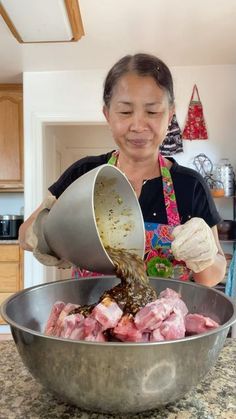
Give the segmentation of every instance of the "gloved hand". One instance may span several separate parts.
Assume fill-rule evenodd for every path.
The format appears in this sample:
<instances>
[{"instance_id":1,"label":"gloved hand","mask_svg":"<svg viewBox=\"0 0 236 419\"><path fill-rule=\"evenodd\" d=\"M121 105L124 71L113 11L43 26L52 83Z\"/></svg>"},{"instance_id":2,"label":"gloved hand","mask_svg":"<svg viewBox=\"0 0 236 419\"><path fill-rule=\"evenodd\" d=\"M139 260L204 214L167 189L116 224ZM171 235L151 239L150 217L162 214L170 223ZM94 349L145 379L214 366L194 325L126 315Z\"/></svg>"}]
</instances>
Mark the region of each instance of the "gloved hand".
<instances>
[{"instance_id":1,"label":"gloved hand","mask_svg":"<svg viewBox=\"0 0 236 419\"><path fill-rule=\"evenodd\" d=\"M172 233L174 237L171 247L174 256L176 260L185 262L187 267L196 273L200 272L213 264L215 256L218 252L213 233L211 229L202 218L194 217L182 225L175 227Z\"/></svg>"},{"instance_id":2,"label":"gloved hand","mask_svg":"<svg viewBox=\"0 0 236 419\"><path fill-rule=\"evenodd\" d=\"M53 196L49 196L42 202L41 209L34 221L27 229L25 235L27 244L33 249L33 254L38 261L43 264L47 266L54 266L62 269L66 269L72 267L72 264L68 261L62 259L58 259L56 256L49 254L43 253L40 247L40 239L41 235L40 226L40 219L45 214L46 215L50 210L56 201L56 198Z\"/></svg>"},{"instance_id":3,"label":"gloved hand","mask_svg":"<svg viewBox=\"0 0 236 419\"><path fill-rule=\"evenodd\" d=\"M50 210L56 201L56 197L54 196L48 196L43 202L40 207L41 208L34 221L32 224L30 224L25 233L25 241L28 247L32 249L32 251L36 248L38 241L37 236L34 231L35 222L38 218L38 217L45 209L49 211L51 211Z\"/></svg>"}]
</instances>

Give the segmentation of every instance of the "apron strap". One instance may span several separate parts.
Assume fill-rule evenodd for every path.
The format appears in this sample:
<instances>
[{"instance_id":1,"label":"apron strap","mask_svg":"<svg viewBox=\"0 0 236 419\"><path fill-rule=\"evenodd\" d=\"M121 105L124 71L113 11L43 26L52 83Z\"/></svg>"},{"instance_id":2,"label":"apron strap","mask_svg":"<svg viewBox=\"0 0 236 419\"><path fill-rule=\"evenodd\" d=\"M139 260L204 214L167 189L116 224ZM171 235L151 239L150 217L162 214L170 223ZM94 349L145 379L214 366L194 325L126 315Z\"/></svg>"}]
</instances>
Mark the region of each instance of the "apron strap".
<instances>
[{"instance_id":1,"label":"apron strap","mask_svg":"<svg viewBox=\"0 0 236 419\"><path fill-rule=\"evenodd\" d=\"M194 101L194 97L195 93L196 93L198 100L196 101L200 102L200 98L198 90L196 83L193 88L192 94L191 96L190 103Z\"/></svg>"},{"instance_id":2,"label":"apron strap","mask_svg":"<svg viewBox=\"0 0 236 419\"><path fill-rule=\"evenodd\" d=\"M162 177L162 181L164 198L166 210L167 215L168 225L172 226L176 226L180 224L180 219L177 204L172 178L169 170L166 164L164 157L159 153L159 159L160 169Z\"/></svg>"},{"instance_id":3,"label":"apron strap","mask_svg":"<svg viewBox=\"0 0 236 419\"><path fill-rule=\"evenodd\" d=\"M116 166L117 160L119 153L119 151L117 150L113 152L107 163L108 164L115 166Z\"/></svg>"}]
</instances>

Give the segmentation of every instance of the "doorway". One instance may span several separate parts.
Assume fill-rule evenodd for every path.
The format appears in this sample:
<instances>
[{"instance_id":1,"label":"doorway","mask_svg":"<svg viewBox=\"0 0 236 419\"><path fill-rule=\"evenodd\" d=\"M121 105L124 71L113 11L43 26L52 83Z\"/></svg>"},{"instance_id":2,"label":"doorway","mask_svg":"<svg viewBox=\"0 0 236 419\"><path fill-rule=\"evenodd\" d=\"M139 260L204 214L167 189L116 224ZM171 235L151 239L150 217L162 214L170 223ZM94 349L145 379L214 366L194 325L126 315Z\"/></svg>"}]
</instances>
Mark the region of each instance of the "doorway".
<instances>
[{"instance_id":1,"label":"doorway","mask_svg":"<svg viewBox=\"0 0 236 419\"><path fill-rule=\"evenodd\" d=\"M44 169L44 178L43 182L44 196L46 196L48 188L52 183L54 183L67 168L76 161L86 156L103 154L115 149L116 146L111 134L110 130L106 124L81 124L45 125L44 130L43 155ZM46 282L57 280L67 279L71 277L71 269L59 269L50 267L46 269Z\"/></svg>"}]
</instances>

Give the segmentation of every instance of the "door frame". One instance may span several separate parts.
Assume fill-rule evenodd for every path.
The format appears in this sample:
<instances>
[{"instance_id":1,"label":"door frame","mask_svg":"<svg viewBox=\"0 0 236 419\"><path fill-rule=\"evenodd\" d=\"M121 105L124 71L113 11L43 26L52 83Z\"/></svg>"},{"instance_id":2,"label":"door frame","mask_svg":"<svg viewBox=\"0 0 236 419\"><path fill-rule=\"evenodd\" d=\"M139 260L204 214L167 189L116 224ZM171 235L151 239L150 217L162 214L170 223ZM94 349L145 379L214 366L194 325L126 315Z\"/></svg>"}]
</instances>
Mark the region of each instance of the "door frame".
<instances>
[{"instance_id":1,"label":"door frame","mask_svg":"<svg viewBox=\"0 0 236 419\"><path fill-rule=\"evenodd\" d=\"M49 114L36 112L32 114L29 133L25 132L24 151L24 160L25 164L24 181L25 219L39 206L45 197L46 187L44 153L45 129L46 125L105 125L105 120L98 118L97 112L90 111L88 116L88 109L83 112L75 113L51 113ZM46 267L38 262L33 256L31 252L25 251L24 264L24 288L34 286L48 281L51 275L53 281L56 279L55 268Z\"/></svg>"}]
</instances>

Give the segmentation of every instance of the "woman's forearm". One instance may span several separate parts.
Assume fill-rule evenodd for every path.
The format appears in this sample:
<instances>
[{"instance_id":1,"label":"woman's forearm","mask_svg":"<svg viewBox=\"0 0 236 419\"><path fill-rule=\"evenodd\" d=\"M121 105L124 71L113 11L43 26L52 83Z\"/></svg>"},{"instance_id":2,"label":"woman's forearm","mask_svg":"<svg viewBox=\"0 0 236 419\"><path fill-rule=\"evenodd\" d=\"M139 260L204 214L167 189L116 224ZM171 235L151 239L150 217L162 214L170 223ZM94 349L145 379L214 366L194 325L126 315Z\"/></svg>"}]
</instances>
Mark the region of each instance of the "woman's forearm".
<instances>
[{"instance_id":1,"label":"woman's forearm","mask_svg":"<svg viewBox=\"0 0 236 419\"><path fill-rule=\"evenodd\" d=\"M32 251L33 251L33 249L31 245L27 242L27 231L32 224L36 218L39 212L41 211L42 205L39 208L31 214L29 218L27 218L21 226L20 225L18 236L20 246L23 250Z\"/></svg>"},{"instance_id":2,"label":"woman's forearm","mask_svg":"<svg viewBox=\"0 0 236 419\"><path fill-rule=\"evenodd\" d=\"M226 260L223 254L219 253L218 253L215 258L214 263L210 266L202 271L198 273L193 273L193 277L196 283L197 283L211 287L212 287L222 281L225 276L226 270Z\"/></svg>"},{"instance_id":3,"label":"woman's forearm","mask_svg":"<svg viewBox=\"0 0 236 419\"><path fill-rule=\"evenodd\" d=\"M20 227L19 230L19 234L18 236L20 245L24 250L33 251L32 243L28 243L27 232L28 230L35 220L42 209L47 208L50 210L54 203L55 203L56 199L53 195L50 194L36 210L28 217Z\"/></svg>"}]
</instances>

